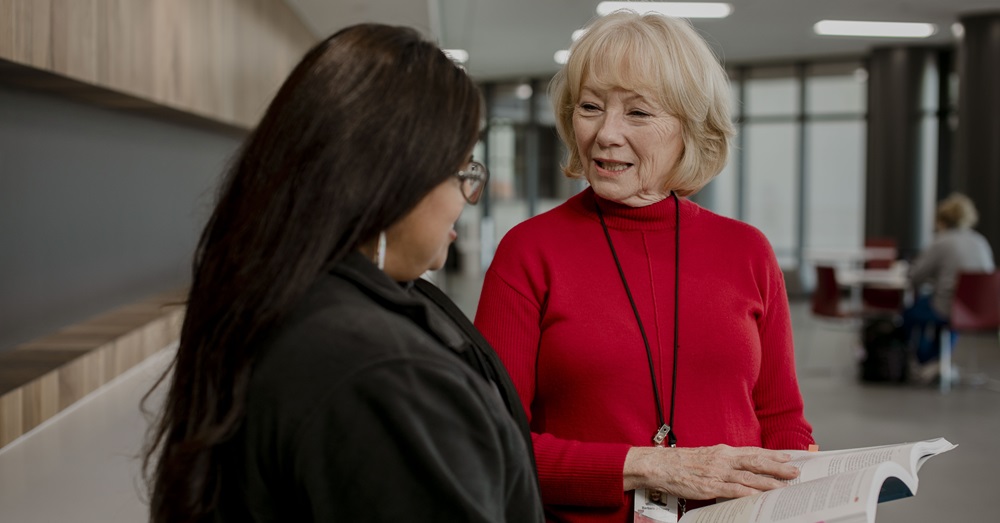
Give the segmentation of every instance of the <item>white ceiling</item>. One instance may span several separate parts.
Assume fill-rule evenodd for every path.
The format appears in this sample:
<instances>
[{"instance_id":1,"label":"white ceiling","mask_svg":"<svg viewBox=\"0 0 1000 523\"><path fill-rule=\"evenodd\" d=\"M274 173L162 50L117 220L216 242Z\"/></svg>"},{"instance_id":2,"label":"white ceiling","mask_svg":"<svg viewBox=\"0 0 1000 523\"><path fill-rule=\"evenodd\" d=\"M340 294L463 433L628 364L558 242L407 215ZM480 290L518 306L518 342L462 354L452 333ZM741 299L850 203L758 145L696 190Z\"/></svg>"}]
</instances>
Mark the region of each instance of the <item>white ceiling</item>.
<instances>
[{"instance_id":1,"label":"white ceiling","mask_svg":"<svg viewBox=\"0 0 1000 523\"><path fill-rule=\"evenodd\" d=\"M734 6L733 14L722 20L695 20L694 24L728 64L832 56L861 55L876 45L942 45L956 42L951 27L962 15L986 12L1000 13L1000 0L726 0ZM466 67L473 76L481 80L550 75L558 69L552 54L569 46L572 31L585 25L594 15L598 0L286 0L320 38L348 25L368 21L414 26L441 43L444 48L465 48L471 55ZM927 22L937 24L938 33L927 39L898 39L823 37L813 34L812 25L822 19Z\"/></svg>"}]
</instances>

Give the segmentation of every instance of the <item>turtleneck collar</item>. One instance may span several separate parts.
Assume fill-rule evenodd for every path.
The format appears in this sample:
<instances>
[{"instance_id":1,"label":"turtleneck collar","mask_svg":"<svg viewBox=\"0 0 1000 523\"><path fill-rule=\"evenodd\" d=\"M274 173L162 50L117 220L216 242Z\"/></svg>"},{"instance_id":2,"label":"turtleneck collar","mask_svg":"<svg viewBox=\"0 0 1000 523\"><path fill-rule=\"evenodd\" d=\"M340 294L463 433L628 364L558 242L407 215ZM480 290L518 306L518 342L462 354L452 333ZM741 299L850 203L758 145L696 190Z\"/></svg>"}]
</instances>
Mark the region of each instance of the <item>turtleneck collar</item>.
<instances>
[{"instance_id":1,"label":"turtleneck collar","mask_svg":"<svg viewBox=\"0 0 1000 523\"><path fill-rule=\"evenodd\" d=\"M638 207L632 207L616 202L602 198L594 193L593 188L589 187L575 197L578 211L595 221L599 221L595 207L599 205L609 228L621 230L641 230L670 229L674 227L675 221L675 209L674 198L669 196L663 200L646 206ZM698 214L699 207L685 198L681 197L677 200L680 204L682 223Z\"/></svg>"}]
</instances>

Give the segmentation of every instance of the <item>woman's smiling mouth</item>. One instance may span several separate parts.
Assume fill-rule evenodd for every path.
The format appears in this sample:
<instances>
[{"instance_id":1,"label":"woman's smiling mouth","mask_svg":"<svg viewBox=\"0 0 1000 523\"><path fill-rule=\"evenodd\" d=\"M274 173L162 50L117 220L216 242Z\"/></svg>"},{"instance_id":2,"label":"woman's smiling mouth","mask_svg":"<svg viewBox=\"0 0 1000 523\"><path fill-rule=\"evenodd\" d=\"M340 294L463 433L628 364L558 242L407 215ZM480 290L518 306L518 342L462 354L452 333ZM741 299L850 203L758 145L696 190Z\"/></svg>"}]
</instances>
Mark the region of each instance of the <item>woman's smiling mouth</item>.
<instances>
[{"instance_id":1,"label":"woman's smiling mouth","mask_svg":"<svg viewBox=\"0 0 1000 523\"><path fill-rule=\"evenodd\" d=\"M627 170L633 166L632 163L613 161L614 160L596 159L593 161L599 169L611 173L619 173Z\"/></svg>"}]
</instances>

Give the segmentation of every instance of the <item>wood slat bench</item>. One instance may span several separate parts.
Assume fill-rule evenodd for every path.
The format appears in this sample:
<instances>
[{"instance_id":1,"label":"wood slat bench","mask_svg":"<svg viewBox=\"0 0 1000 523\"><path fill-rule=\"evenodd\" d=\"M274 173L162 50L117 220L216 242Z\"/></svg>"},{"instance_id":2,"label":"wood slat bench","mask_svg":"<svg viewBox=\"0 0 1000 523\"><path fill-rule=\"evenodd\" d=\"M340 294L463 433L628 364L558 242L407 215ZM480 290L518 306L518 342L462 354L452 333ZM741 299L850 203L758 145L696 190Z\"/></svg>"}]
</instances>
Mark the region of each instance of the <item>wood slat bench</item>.
<instances>
[{"instance_id":1,"label":"wood slat bench","mask_svg":"<svg viewBox=\"0 0 1000 523\"><path fill-rule=\"evenodd\" d=\"M180 290L157 295L112 311L0 353L0 449L158 351L177 341L183 319L185 293Z\"/></svg>"}]
</instances>

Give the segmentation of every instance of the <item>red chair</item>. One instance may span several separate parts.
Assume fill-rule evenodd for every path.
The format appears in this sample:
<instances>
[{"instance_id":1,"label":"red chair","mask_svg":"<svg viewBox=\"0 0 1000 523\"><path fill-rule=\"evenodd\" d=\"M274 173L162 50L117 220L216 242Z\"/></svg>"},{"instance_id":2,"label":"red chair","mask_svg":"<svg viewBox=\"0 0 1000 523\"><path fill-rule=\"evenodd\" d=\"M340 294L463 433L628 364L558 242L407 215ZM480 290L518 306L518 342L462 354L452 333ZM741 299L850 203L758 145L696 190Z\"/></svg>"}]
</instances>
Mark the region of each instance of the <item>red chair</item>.
<instances>
[{"instance_id":1,"label":"red chair","mask_svg":"<svg viewBox=\"0 0 1000 523\"><path fill-rule=\"evenodd\" d=\"M866 286L861 291L862 304L867 308L889 312L901 310L904 304L904 298L905 294L903 289L888 289ZM891 248L895 254L897 248L897 242L894 238L882 237L865 239L865 247ZM864 263L864 269L891 269L895 261L895 255L891 257L868 259Z\"/></svg>"},{"instance_id":2,"label":"red chair","mask_svg":"<svg viewBox=\"0 0 1000 523\"><path fill-rule=\"evenodd\" d=\"M839 319L848 319L856 316L855 312L843 310L841 306L841 297L834 267L817 265L816 270L816 286L812 294L811 309L816 316Z\"/></svg>"},{"instance_id":3,"label":"red chair","mask_svg":"<svg viewBox=\"0 0 1000 523\"><path fill-rule=\"evenodd\" d=\"M891 248L894 254L890 257L871 259L867 259L864 264L864 268L869 269L886 269L891 268L895 260L898 246L897 242L894 238L882 237L866 238L864 245L867 248L873 247L880 248Z\"/></svg>"},{"instance_id":4,"label":"red chair","mask_svg":"<svg viewBox=\"0 0 1000 523\"><path fill-rule=\"evenodd\" d=\"M962 333L989 332L996 333L1000 332L1000 271L984 273L960 272L958 276L948 326L942 333L940 339L941 349L940 392L948 392L952 384L952 358L951 334L948 329Z\"/></svg>"}]
</instances>

